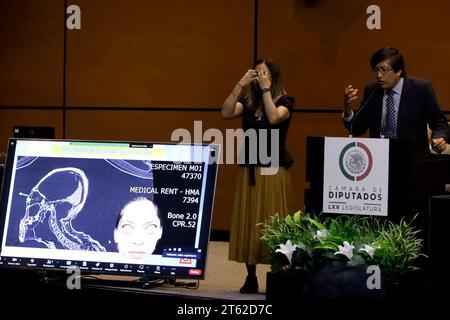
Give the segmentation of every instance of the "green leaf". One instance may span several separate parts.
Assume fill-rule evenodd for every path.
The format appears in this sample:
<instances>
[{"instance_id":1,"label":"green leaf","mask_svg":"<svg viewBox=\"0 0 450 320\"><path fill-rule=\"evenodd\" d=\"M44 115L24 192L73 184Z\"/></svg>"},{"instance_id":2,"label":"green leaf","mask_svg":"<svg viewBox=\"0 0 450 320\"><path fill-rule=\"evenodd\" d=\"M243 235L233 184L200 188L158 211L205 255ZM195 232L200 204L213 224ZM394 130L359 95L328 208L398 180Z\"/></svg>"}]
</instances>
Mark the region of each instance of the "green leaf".
<instances>
[{"instance_id":1,"label":"green leaf","mask_svg":"<svg viewBox=\"0 0 450 320\"><path fill-rule=\"evenodd\" d=\"M333 243L329 243L325 242L326 243L321 243L315 246L314 245L314 250L318 249L331 250L335 252L339 250L337 245Z\"/></svg>"},{"instance_id":2,"label":"green leaf","mask_svg":"<svg viewBox=\"0 0 450 320\"><path fill-rule=\"evenodd\" d=\"M292 228L295 227L295 224L291 216L290 215L286 215L285 217L285 221L288 226Z\"/></svg>"},{"instance_id":3,"label":"green leaf","mask_svg":"<svg viewBox=\"0 0 450 320\"><path fill-rule=\"evenodd\" d=\"M301 216L302 212L300 210L296 212L295 212L293 217L294 223L298 225L299 223L300 225L301 220Z\"/></svg>"},{"instance_id":4,"label":"green leaf","mask_svg":"<svg viewBox=\"0 0 450 320\"><path fill-rule=\"evenodd\" d=\"M313 225L319 230L323 230L327 228L322 224L316 220L309 217L305 217L305 221L306 220Z\"/></svg>"}]
</instances>

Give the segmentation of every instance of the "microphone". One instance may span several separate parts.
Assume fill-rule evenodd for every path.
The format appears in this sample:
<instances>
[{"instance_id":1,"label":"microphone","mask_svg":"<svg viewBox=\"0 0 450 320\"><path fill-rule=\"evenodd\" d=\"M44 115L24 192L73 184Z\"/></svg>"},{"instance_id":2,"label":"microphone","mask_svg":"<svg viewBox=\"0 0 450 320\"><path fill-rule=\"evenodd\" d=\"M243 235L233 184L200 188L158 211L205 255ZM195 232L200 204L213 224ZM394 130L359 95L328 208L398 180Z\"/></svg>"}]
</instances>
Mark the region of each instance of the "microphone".
<instances>
[{"instance_id":1,"label":"microphone","mask_svg":"<svg viewBox=\"0 0 450 320\"><path fill-rule=\"evenodd\" d=\"M356 119L360 113L368 104L371 100L378 88L378 86L377 84L368 97L364 102L359 109L357 113L354 113L354 115L351 121L350 125L349 136L350 138L353 137L353 124Z\"/></svg>"}]
</instances>

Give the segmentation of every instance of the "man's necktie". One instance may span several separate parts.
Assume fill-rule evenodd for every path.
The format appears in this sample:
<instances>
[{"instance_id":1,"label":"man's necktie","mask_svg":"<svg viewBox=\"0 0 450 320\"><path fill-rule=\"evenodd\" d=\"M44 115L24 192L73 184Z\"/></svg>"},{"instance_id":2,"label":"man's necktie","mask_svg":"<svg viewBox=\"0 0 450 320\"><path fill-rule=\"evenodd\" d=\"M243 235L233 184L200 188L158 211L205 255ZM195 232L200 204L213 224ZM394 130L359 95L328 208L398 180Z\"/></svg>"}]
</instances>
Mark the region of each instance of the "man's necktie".
<instances>
[{"instance_id":1,"label":"man's necktie","mask_svg":"<svg viewBox=\"0 0 450 320\"><path fill-rule=\"evenodd\" d=\"M396 139L397 137L397 121L395 107L395 103L393 97L393 96L395 92L393 90L389 90L385 93L387 94L387 98L386 102L387 110L385 126L385 134L386 138L392 138Z\"/></svg>"}]
</instances>

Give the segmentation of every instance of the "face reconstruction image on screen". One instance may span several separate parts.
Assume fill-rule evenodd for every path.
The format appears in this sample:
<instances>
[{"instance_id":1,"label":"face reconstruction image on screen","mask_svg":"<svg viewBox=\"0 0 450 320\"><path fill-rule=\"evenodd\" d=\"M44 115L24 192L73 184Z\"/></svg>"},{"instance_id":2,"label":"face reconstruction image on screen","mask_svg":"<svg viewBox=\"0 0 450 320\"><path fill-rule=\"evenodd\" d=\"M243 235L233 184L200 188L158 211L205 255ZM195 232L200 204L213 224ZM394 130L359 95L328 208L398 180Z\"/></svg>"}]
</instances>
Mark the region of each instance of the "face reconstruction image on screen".
<instances>
[{"instance_id":1,"label":"face reconstruction image on screen","mask_svg":"<svg viewBox=\"0 0 450 320\"><path fill-rule=\"evenodd\" d=\"M64 268L75 265L88 271L136 274L184 278L203 278L209 236L217 166L211 159L217 151L217 146L164 144L29 140L11 139L2 197L1 218L1 266Z\"/></svg>"},{"instance_id":2,"label":"face reconstruction image on screen","mask_svg":"<svg viewBox=\"0 0 450 320\"><path fill-rule=\"evenodd\" d=\"M143 197L139 197L128 202L123 208L118 219L114 233L114 240L118 251L122 253L124 257L135 259L145 259L154 252L157 242L162 238L162 218L158 208L155 203L148 199Z\"/></svg>"}]
</instances>

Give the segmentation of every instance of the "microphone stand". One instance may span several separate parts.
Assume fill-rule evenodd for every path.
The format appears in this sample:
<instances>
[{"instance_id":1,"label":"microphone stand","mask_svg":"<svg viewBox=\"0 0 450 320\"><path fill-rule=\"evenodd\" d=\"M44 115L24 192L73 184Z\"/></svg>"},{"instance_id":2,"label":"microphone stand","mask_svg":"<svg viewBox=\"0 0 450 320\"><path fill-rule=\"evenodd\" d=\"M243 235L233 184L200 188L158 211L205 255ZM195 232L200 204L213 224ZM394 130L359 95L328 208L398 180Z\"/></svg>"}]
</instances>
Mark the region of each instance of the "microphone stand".
<instances>
[{"instance_id":1,"label":"microphone stand","mask_svg":"<svg viewBox=\"0 0 450 320\"><path fill-rule=\"evenodd\" d=\"M367 98L359 109L357 113L354 113L354 115L352 119L351 120L349 133L349 137L352 138L353 136L353 124L356 119L360 113L360 112L364 110L364 109L368 104L371 100L375 93L378 88L378 86L376 86L372 91L368 98Z\"/></svg>"}]
</instances>

